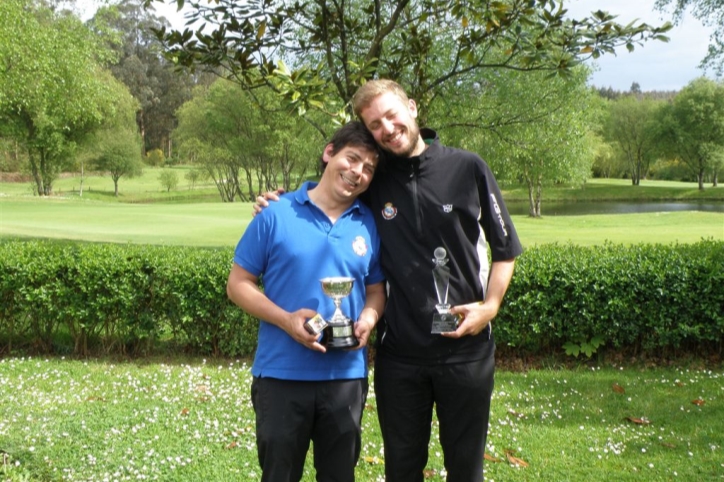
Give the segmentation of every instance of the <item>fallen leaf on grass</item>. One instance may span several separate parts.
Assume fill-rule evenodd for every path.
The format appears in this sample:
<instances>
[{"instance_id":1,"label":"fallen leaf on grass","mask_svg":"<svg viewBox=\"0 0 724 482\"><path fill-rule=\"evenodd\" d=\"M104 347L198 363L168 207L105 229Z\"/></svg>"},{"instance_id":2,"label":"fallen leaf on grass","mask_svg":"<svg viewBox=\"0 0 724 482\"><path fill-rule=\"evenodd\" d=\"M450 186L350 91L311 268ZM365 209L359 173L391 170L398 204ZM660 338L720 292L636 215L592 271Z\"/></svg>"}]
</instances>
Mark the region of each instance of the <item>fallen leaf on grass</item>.
<instances>
[{"instance_id":1,"label":"fallen leaf on grass","mask_svg":"<svg viewBox=\"0 0 724 482\"><path fill-rule=\"evenodd\" d=\"M487 461L497 463L501 462L501 460L487 453L485 453L484 456L484 460Z\"/></svg>"},{"instance_id":2,"label":"fallen leaf on grass","mask_svg":"<svg viewBox=\"0 0 724 482\"><path fill-rule=\"evenodd\" d=\"M651 423L648 419L644 418L628 417L626 417L626 421L627 419L633 423L641 425L647 425Z\"/></svg>"},{"instance_id":3,"label":"fallen leaf on grass","mask_svg":"<svg viewBox=\"0 0 724 482\"><path fill-rule=\"evenodd\" d=\"M695 399L697 400L693 400L691 403L698 406L703 406L706 402L702 399Z\"/></svg>"},{"instance_id":4,"label":"fallen leaf on grass","mask_svg":"<svg viewBox=\"0 0 724 482\"><path fill-rule=\"evenodd\" d=\"M187 408L183 408L180 413L180 415L184 416L188 416L189 413L189 409Z\"/></svg>"},{"instance_id":5,"label":"fallen leaf on grass","mask_svg":"<svg viewBox=\"0 0 724 482\"><path fill-rule=\"evenodd\" d=\"M233 441L224 448L228 449L232 449L237 447L238 445L239 444L235 441Z\"/></svg>"},{"instance_id":6,"label":"fallen leaf on grass","mask_svg":"<svg viewBox=\"0 0 724 482\"><path fill-rule=\"evenodd\" d=\"M525 416L525 414L517 412L509 408L508 413L518 418L524 418Z\"/></svg>"},{"instance_id":7,"label":"fallen leaf on grass","mask_svg":"<svg viewBox=\"0 0 724 482\"><path fill-rule=\"evenodd\" d=\"M505 450L505 454L507 458L508 461L513 465L521 467L528 467L529 464L523 460L515 456L515 452L511 450Z\"/></svg>"},{"instance_id":8,"label":"fallen leaf on grass","mask_svg":"<svg viewBox=\"0 0 724 482\"><path fill-rule=\"evenodd\" d=\"M431 469L424 469L423 472L424 478L427 479L434 477L436 475L436 471Z\"/></svg>"},{"instance_id":9,"label":"fallen leaf on grass","mask_svg":"<svg viewBox=\"0 0 724 482\"><path fill-rule=\"evenodd\" d=\"M370 464L376 465L380 465L385 464L383 460L377 457L371 456L364 456L363 459L366 462Z\"/></svg>"},{"instance_id":10,"label":"fallen leaf on grass","mask_svg":"<svg viewBox=\"0 0 724 482\"><path fill-rule=\"evenodd\" d=\"M676 448L676 445L671 443L665 442L661 442L661 445L667 448Z\"/></svg>"},{"instance_id":11,"label":"fallen leaf on grass","mask_svg":"<svg viewBox=\"0 0 724 482\"><path fill-rule=\"evenodd\" d=\"M622 394L625 393L625 389L620 385L617 383L613 383L612 388L612 389L614 392Z\"/></svg>"}]
</instances>

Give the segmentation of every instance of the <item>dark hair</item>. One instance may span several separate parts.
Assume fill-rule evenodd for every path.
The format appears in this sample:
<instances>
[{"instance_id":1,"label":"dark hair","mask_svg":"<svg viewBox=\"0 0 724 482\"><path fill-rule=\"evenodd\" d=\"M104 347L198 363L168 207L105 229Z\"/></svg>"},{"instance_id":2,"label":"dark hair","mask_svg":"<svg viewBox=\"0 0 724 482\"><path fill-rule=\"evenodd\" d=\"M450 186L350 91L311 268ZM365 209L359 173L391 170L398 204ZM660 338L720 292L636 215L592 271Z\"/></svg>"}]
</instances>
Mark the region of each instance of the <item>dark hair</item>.
<instances>
[{"instance_id":1,"label":"dark hair","mask_svg":"<svg viewBox=\"0 0 724 482\"><path fill-rule=\"evenodd\" d=\"M351 121L340 128L334 133L328 144L332 144L332 155L335 155L345 147L349 146L353 146L366 149L375 154L380 161L382 160L382 152L371 133L367 129L362 122L356 121ZM323 172L327 165L320 156L321 169Z\"/></svg>"}]
</instances>

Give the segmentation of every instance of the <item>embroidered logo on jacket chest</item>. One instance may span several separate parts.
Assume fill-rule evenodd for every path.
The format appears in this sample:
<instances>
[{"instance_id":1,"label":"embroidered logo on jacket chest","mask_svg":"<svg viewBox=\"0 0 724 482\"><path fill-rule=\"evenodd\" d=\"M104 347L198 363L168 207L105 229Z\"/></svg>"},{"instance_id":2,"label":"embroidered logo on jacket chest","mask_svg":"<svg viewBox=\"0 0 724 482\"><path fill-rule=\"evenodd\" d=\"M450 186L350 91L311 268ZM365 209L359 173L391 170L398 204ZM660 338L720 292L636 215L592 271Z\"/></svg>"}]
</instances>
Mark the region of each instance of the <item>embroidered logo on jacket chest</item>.
<instances>
[{"instance_id":1,"label":"embroidered logo on jacket chest","mask_svg":"<svg viewBox=\"0 0 724 482\"><path fill-rule=\"evenodd\" d=\"M453 204L444 204L443 206L442 204L443 211L446 213L451 213L453 210Z\"/></svg>"},{"instance_id":2,"label":"embroidered logo on jacket chest","mask_svg":"<svg viewBox=\"0 0 724 482\"><path fill-rule=\"evenodd\" d=\"M384 219L387 220L391 220L396 217L397 213L397 208L393 206L394 205L391 202L385 203L384 207L381 212Z\"/></svg>"}]
</instances>

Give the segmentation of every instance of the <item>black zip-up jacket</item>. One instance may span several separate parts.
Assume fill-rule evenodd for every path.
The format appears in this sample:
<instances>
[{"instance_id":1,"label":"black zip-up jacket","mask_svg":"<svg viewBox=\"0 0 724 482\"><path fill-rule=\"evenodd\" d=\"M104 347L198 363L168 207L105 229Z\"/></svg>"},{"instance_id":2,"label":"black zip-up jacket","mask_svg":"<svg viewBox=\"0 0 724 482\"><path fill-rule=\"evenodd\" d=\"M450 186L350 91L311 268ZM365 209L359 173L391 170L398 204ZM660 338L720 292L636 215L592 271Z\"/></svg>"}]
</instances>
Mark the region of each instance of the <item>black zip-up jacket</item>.
<instances>
[{"instance_id":1,"label":"black zip-up jacket","mask_svg":"<svg viewBox=\"0 0 724 482\"><path fill-rule=\"evenodd\" d=\"M437 299L432 273L434 254L436 247L443 247L447 252L450 270L449 303L459 305L483 300L489 271L488 245L492 261L508 260L520 255L522 248L494 177L487 164L475 153L441 145L434 130L422 129L421 133L429 146L420 156L409 158L388 157L383 168L378 171L364 198L373 211L381 240L381 263L388 282L388 301L383 318L378 325L377 338L378 356L387 356L417 364L451 363L481 359L493 354L494 344L490 329L483 330L479 335L453 339L431 334L431 325Z\"/></svg>"}]
</instances>

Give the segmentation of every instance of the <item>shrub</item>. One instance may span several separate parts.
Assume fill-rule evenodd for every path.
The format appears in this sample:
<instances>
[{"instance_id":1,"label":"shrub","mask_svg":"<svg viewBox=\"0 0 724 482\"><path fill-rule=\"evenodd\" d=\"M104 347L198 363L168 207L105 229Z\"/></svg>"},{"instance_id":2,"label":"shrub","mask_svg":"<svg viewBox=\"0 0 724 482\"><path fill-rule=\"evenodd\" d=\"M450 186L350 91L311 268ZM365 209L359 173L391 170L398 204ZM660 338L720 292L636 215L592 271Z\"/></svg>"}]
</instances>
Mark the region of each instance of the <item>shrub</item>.
<instances>
[{"instance_id":1,"label":"shrub","mask_svg":"<svg viewBox=\"0 0 724 482\"><path fill-rule=\"evenodd\" d=\"M146 158L145 160L146 164L152 167L156 167L164 165L165 160L165 156L162 150L157 148L149 151L146 154Z\"/></svg>"},{"instance_id":2,"label":"shrub","mask_svg":"<svg viewBox=\"0 0 724 482\"><path fill-rule=\"evenodd\" d=\"M237 357L251 355L256 347L257 321L227 300L225 288L233 254L231 249L68 243L45 241L7 241L0 244L0 346L7 351L17 347L43 352L96 353L148 353L158 349L160 343L187 353ZM544 355L562 352L591 354L603 342L602 350L626 350L642 354L677 355L687 350L699 354L722 349L724 329L724 241L705 240L690 245L607 245L592 247L553 244L527 249L516 263L516 271L494 326L498 344L522 352Z\"/></svg>"},{"instance_id":3,"label":"shrub","mask_svg":"<svg viewBox=\"0 0 724 482\"><path fill-rule=\"evenodd\" d=\"M250 355L256 344L256 322L227 300L225 287L232 256L231 250L195 248L13 241L0 244L0 298L2 305L0 312L0 338L9 349L14 341L23 342L43 351L58 351L57 343L65 333L73 342L72 352L79 354L100 350L105 353L150 352L159 341L167 341L191 353L237 356Z\"/></svg>"},{"instance_id":4,"label":"shrub","mask_svg":"<svg viewBox=\"0 0 724 482\"><path fill-rule=\"evenodd\" d=\"M516 265L516 271L495 325L496 338L500 343L537 353L556 349L571 341L602 338L608 349L627 349L636 352L677 354L684 350L715 349L721 352L724 330L724 243L711 240L703 240L696 244L674 245L645 244L629 246L607 244L603 246L585 247L570 245L547 245L527 250Z\"/></svg>"}]
</instances>

